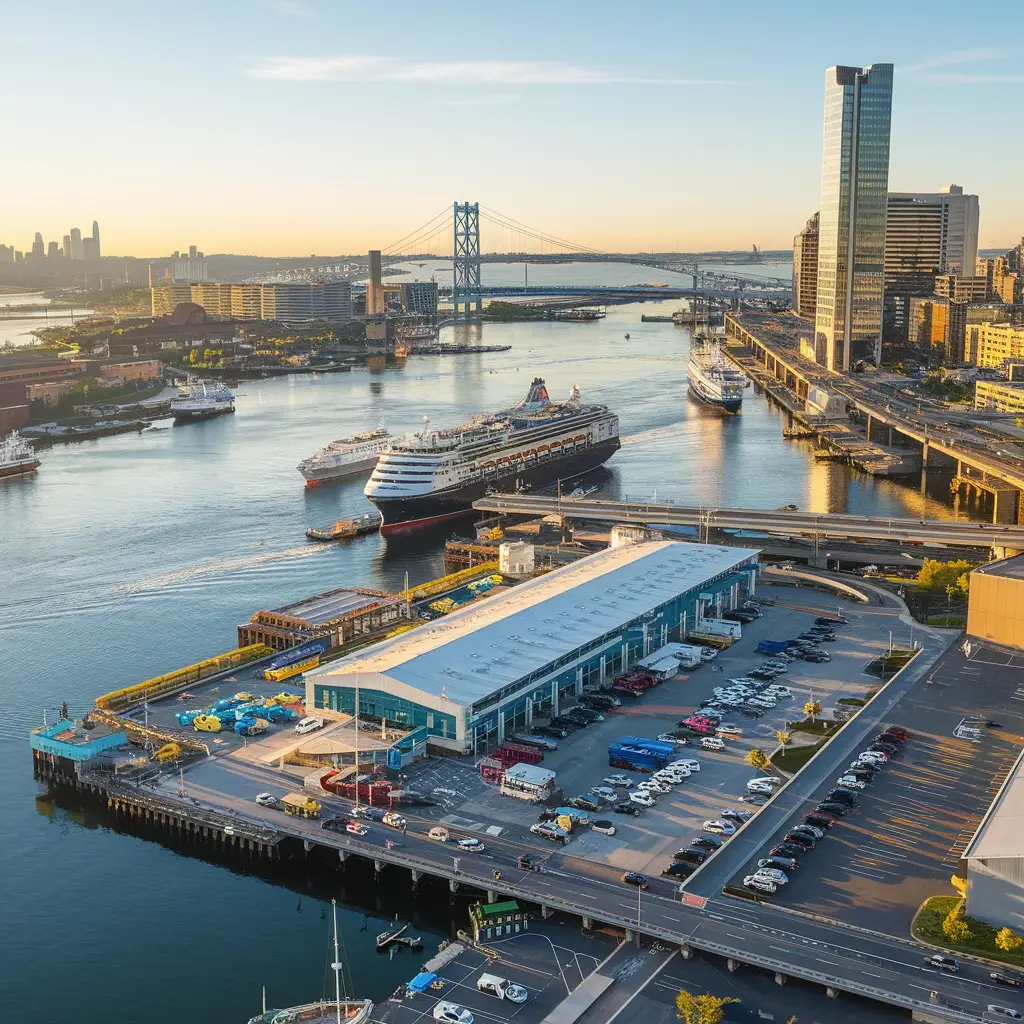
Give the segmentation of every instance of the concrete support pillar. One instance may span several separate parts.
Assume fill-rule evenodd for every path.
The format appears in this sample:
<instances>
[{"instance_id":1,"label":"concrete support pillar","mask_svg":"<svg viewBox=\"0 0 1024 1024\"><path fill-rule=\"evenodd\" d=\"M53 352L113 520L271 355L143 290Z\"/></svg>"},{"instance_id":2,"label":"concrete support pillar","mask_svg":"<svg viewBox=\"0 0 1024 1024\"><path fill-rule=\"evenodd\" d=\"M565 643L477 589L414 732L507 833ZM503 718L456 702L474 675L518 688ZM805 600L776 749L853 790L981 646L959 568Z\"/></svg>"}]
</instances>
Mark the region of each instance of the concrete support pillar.
<instances>
[{"instance_id":1,"label":"concrete support pillar","mask_svg":"<svg viewBox=\"0 0 1024 1024\"><path fill-rule=\"evenodd\" d=\"M837 990L831 987L826 987L826 995L831 999L836 999L839 994Z\"/></svg>"},{"instance_id":2,"label":"concrete support pillar","mask_svg":"<svg viewBox=\"0 0 1024 1024\"><path fill-rule=\"evenodd\" d=\"M893 428L890 424L888 427L888 442L887 442L890 447L893 445Z\"/></svg>"},{"instance_id":3,"label":"concrete support pillar","mask_svg":"<svg viewBox=\"0 0 1024 1024\"><path fill-rule=\"evenodd\" d=\"M554 912L552 908L542 904L541 909L541 913L542 919L546 919L552 916Z\"/></svg>"},{"instance_id":4,"label":"concrete support pillar","mask_svg":"<svg viewBox=\"0 0 1024 1024\"><path fill-rule=\"evenodd\" d=\"M593 922L591 918L584 916L582 919L582 924L583 930L588 932L593 930Z\"/></svg>"},{"instance_id":5,"label":"concrete support pillar","mask_svg":"<svg viewBox=\"0 0 1024 1024\"><path fill-rule=\"evenodd\" d=\"M635 932L631 929L626 929L625 934L625 941L628 943L639 943L639 933Z\"/></svg>"},{"instance_id":6,"label":"concrete support pillar","mask_svg":"<svg viewBox=\"0 0 1024 1024\"><path fill-rule=\"evenodd\" d=\"M414 888L417 886L419 881L421 877L421 872L415 869L410 870L412 884Z\"/></svg>"},{"instance_id":7,"label":"concrete support pillar","mask_svg":"<svg viewBox=\"0 0 1024 1024\"><path fill-rule=\"evenodd\" d=\"M348 851L339 849L338 851L338 855L340 863L345 864L351 854Z\"/></svg>"},{"instance_id":8,"label":"concrete support pillar","mask_svg":"<svg viewBox=\"0 0 1024 1024\"><path fill-rule=\"evenodd\" d=\"M869 413L867 416L867 439L870 443L872 437L873 418Z\"/></svg>"},{"instance_id":9,"label":"concrete support pillar","mask_svg":"<svg viewBox=\"0 0 1024 1024\"><path fill-rule=\"evenodd\" d=\"M740 965L739 962L731 958L727 959L727 968L730 973L733 973L738 970Z\"/></svg>"},{"instance_id":10,"label":"concrete support pillar","mask_svg":"<svg viewBox=\"0 0 1024 1024\"><path fill-rule=\"evenodd\" d=\"M384 865L382 861L378 859L374 859L374 869L376 874L380 873Z\"/></svg>"},{"instance_id":11,"label":"concrete support pillar","mask_svg":"<svg viewBox=\"0 0 1024 1024\"><path fill-rule=\"evenodd\" d=\"M487 895L488 903L497 903L497 894L495 890L488 890Z\"/></svg>"},{"instance_id":12,"label":"concrete support pillar","mask_svg":"<svg viewBox=\"0 0 1024 1024\"><path fill-rule=\"evenodd\" d=\"M680 948L680 954L683 959L687 960L693 958L693 949L684 943Z\"/></svg>"},{"instance_id":13,"label":"concrete support pillar","mask_svg":"<svg viewBox=\"0 0 1024 1024\"><path fill-rule=\"evenodd\" d=\"M775 972L774 979L777 985L781 986L785 985L788 977L780 972Z\"/></svg>"},{"instance_id":14,"label":"concrete support pillar","mask_svg":"<svg viewBox=\"0 0 1024 1024\"><path fill-rule=\"evenodd\" d=\"M459 889L459 882L452 878L449 882L449 888L451 893L457 893Z\"/></svg>"},{"instance_id":15,"label":"concrete support pillar","mask_svg":"<svg viewBox=\"0 0 1024 1024\"><path fill-rule=\"evenodd\" d=\"M308 854L312 849L314 845L312 841L308 839L304 839L303 842L304 851Z\"/></svg>"}]
</instances>

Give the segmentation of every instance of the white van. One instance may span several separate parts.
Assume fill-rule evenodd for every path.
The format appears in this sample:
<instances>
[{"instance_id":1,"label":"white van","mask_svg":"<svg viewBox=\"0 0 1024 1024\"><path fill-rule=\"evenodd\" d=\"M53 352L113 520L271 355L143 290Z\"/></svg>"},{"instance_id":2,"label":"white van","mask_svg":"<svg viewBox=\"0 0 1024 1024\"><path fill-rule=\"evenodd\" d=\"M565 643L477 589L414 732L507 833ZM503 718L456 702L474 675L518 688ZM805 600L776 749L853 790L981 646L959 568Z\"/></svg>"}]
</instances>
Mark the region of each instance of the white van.
<instances>
[{"instance_id":1,"label":"white van","mask_svg":"<svg viewBox=\"0 0 1024 1024\"><path fill-rule=\"evenodd\" d=\"M721 738L715 737L705 737L701 739L700 744L703 749L712 750L723 750L725 746L724 742Z\"/></svg>"},{"instance_id":2,"label":"white van","mask_svg":"<svg viewBox=\"0 0 1024 1024\"><path fill-rule=\"evenodd\" d=\"M298 734L306 734L324 726L324 719L317 717L307 717L298 722L294 727L294 731Z\"/></svg>"},{"instance_id":3,"label":"white van","mask_svg":"<svg viewBox=\"0 0 1024 1024\"><path fill-rule=\"evenodd\" d=\"M516 1003L522 1003L526 1001L528 996L527 990L522 986L512 984L506 979L494 975L483 973L478 979L477 985L478 991L493 995L501 999L507 999Z\"/></svg>"}]
</instances>

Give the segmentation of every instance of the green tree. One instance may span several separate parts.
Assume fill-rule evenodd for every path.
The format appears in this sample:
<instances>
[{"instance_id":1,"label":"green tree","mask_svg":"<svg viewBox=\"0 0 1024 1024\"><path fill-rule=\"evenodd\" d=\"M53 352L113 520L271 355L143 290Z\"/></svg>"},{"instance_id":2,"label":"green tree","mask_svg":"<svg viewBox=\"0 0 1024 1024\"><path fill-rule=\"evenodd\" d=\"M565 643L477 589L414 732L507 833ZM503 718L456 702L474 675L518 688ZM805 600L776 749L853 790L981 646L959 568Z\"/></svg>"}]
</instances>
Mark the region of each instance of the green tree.
<instances>
[{"instance_id":1,"label":"green tree","mask_svg":"<svg viewBox=\"0 0 1024 1024\"><path fill-rule=\"evenodd\" d=\"M965 572L958 577L956 583L957 590L963 595L965 596L969 595L970 583L970 574Z\"/></svg>"},{"instance_id":2,"label":"green tree","mask_svg":"<svg viewBox=\"0 0 1024 1024\"><path fill-rule=\"evenodd\" d=\"M962 943L973 937L964 917L964 904L962 900L949 912L943 922L942 929L945 936L953 942Z\"/></svg>"},{"instance_id":3,"label":"green tree","mask_svg":"<svg viewBox=\"0 0 1024 1024\"><path fill-rule=\"evenodd\" d=\"M768 758L764 751L758 748L752 748L746 756L747 763L758 770L764 770L770 763Z\"/></svg>"},{"instance_id":4,"label":"green tree","mask_svg":"<svg viewBox=\"0 0 1024 1024\"><path fill-rule=\"evenodd\" d=\"M782 730L776 730L776 737L780 745L784 748L790 744L792 739L792 734L790 731Z\"/></svg>"},{"instance_id":5,"label":"green tree","mask_svg":"<svg viewBox=\"0 0 1024 1024\"><path fill-rule=\"evenodd\" d=\"M740 1001L731 997L719 997L706 993L699 995L695 995L685 990L680 990L676 998L677 1017L686 1024L720 1024L724 1017L724 1006Z\"/></svg>"},{"instance_id":6,"label":"green tree","mask_svg":"<svg viewBox=\"0 0 1024 1024\"><path fill-rule=\"evenodd\" d=\"M997 947L1005 952L1010 952L1019 948L1024 943L1024 939L1015 933L1008 927L1003 927L997 933L995 937L995 943Z\"/></svg>"},{"instance_id":7,"label":"green tree","mask_svg":"<svg viewBox=\"0 0 1024 1024\"><path fill-rule=\"evenodd\" d=\"M969 572L973 566L965 560L946 562L930 559L925 559L917 577L917 583L921 587L941 593L945 591L948 586L956 586L961 576Z\"/></svg>"},{"instance_id":8,"label":"green tree","mask_svg":"<svg viewBox=\"0 0 1024 1024\"><path fill-rule=\"evenodd\" d=\"M803 709L805 715L811 718L812 724L822 713L822 706L820 702L816 700L811 700L806 702Z\"/></svg>"}]
</instances>

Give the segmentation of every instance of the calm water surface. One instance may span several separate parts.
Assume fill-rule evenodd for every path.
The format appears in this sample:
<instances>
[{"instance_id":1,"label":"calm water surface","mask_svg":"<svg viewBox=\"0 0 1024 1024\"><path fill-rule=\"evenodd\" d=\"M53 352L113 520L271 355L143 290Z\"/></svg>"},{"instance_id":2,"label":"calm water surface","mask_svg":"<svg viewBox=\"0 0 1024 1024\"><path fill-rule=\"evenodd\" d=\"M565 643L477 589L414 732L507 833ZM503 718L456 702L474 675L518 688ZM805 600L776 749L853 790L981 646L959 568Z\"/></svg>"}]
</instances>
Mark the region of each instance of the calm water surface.
<instances>
[{"instance_id":1,"label":"calm water surface","mask_svg":"<svg viewBox=\"0 0 1024 1024\"><path fill-rule=\"evenodd\" d=\"M950 510L916 491L813 462L806 447L782 440L780 416L749 389L741 417L722 418L690 400L685 391L686 332L669 324L640 324L641 312L670 314L675 302L613 308L605 321L583 325L545 323L459 328L458 340L512 344L510 352L466 357L419 357L381 372L306 376L240 385L233 417L48 449L36 477L0 485L0 648L3 652L0 782L5 814L0 863L4 902L0 923L1 1005L4 1021L54 1021L70 1011L81 1022L243 1021L257 1009L264 982L274 1005L317 997L323 988L328 923L320 916L333 884L299 877L276 885L115 832L73 806L59 806L32 777L26 731L65 700L81 715L97 694L233 647L236 625L258 610L347 584L398 589L407 570L414 582L442 573L441 549L448 530L407 538L367 537L341 546L306 544L303 528L367 508L360 481L306 491L294 465L323 443L386 420L391 429L417 429L425 416L439 426L512 404L540 374L558 398L578 383L586 400L605 402L620 414L624 446L598 478L606 495L773 508L792 502L806 510L942 517ZM428 940L450 930L448 899L375 891L371 876L348 875L350 892L333 892L357 903L342 919L360 991L376 1000L410 976L415 959L378 960L368 944L380 920L414 905ZM465 924L463 903L453 913Z\"/></svg>"}]
</instances>

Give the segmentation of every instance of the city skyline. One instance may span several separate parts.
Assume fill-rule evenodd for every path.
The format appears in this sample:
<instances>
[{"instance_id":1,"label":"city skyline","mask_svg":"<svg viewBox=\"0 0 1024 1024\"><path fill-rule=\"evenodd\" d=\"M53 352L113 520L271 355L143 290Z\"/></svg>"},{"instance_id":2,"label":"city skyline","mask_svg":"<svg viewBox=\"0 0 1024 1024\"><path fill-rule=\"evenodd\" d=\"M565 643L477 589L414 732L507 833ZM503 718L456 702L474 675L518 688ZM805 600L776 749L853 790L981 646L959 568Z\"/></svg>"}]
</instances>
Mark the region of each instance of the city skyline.
<instances>
[{"instance_id":1,"label":"city skyline","mask_svg":"<svg viewBox=\"0 0 1024 1024\"><path fill-rule=\"evenodd\" d=\"M915 12L866 2L855 24L831 11L778 13L742 4L725 38L713 12L651 3L635 8L628 22L609 4L588 5L589 19L576 18L577 3L550 9L527 1L512 20L456 2L425 9L399 4L386 34L370 9L342 8L316 0L292 3L238 1L208 7L186 2L172 25L148 11L113 26L63 2L60 18L23 8L8 17L0 50L16 78L31 78L37 43L46 42L53 72L5 102L5 115L17 138L47 127L9 168L0 213L5 243L27 248L39 224L69 223L85 201L105 225L105 250L121 256L158 256L179 247L181 237L201 238L205 251L273 255L346 254L387 247L457 198L483 203L579 245L614 251L789 248L794 234L819 205L821 72L828 66L886 61L895 64L890 190L925 193L954 180L981 197L981 249L1012 246L1024 223L1024 200L1013 178L1024 144L1005 130L1014 84L1024 82L1020 54L973 30L951 3L934 5L926 22ZM217 119L195 116L203 101L232 107L232 133ZM497 232L481 239L485 251L515 248L515 239ZM88 52L96 56L83 76L76 61ZM148 83L144 89L124 90L125 76ZM1009 11L1005 39L1024 16ZM128 147L125 126L141 126Z\"/></svg>"}]
</instances>

